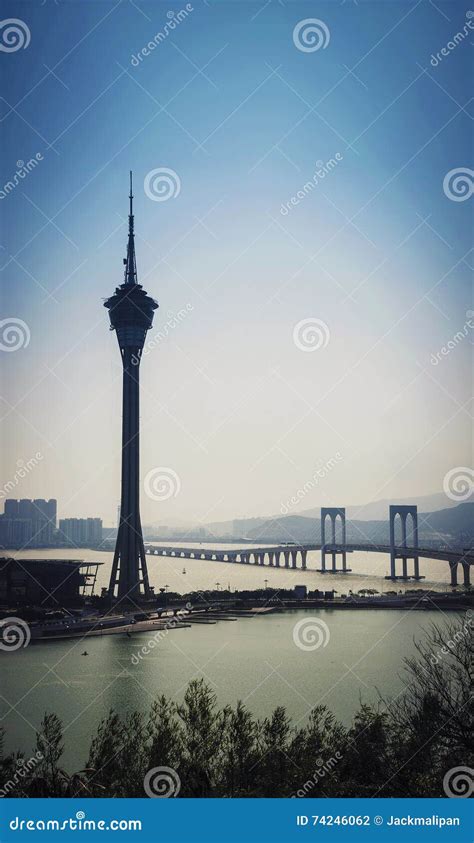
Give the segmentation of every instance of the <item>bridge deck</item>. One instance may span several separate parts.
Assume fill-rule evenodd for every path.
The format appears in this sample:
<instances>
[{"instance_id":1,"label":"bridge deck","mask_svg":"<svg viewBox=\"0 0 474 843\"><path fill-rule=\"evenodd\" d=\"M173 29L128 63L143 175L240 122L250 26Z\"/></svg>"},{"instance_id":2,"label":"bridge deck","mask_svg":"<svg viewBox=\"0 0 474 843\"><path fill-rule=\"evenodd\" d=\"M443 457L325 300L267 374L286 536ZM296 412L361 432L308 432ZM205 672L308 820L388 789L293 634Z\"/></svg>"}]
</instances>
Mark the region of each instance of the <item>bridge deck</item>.
<instances>
[{"instance_id":1,"label":"bridge deck","mask_svg":"<svg viewBox=\"0 0 474 843\"><path fill-rule=\"evenodd\" d=\"M145 543L145 551L150 554L188 559L198 559L213 561L241 562L243 557L272 554L276 555L285 554L292 556L310 551L321 550L321 544L292 544L258 547L247 546L228 550L219 550L210 548L196 547L162 546ZM396 556L419 557L454 562L463 562L474 565L474 550L470 549L466 551L420 547L396 547ZM359 551L391 554L391 545L373 544L361 544L347 543L346 546L326 544L325 548L328 553L335 552L340 553L344 551L348 553Z\"/></svg>"}]
</instances>

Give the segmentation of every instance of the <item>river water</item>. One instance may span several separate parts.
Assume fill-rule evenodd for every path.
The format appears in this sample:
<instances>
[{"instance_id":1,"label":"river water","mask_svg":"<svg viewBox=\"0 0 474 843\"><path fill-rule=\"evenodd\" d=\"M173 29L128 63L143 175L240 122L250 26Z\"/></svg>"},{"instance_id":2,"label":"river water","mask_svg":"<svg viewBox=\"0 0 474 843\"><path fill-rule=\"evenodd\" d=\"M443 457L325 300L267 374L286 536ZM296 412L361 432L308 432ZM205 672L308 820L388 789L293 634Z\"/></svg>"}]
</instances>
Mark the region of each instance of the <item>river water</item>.
<instances>
[{"instance_id":1,"label":"river water","mask_svg":"<svg viewBox=\"0 0 474 843\"><path fill-rule=\"evenodd\" d=\"M447 623L447 616L439 611L313 609L289 612L172 630L160 637L159 644L137 659L138 651L151 640L149 631L132 636L114 635L80 641L55 641L1 654L2 690L0 700L0 714L7 733L6 749L21 748L27 753L34 744L34 734L45 711L55 711L65 724L65 767L78 769L86 759L91 734L111 707L121 714L133 709L147 711L156 695L164 693L180 702L190 679L202 677L213 687L221 706L242 699L257 716L267 716L277 704L285 705L294 722L304 722L314 704L324 703L347 724L361 700L374 702L381 694L389 699L404 690L403 658L414 652L414 640L422 639L431 622ZM264 578L271 587L291 587L302 582L313 588L334 588L341 593L371 586L381 591L394 589L384 578L389 563L375 554L351 554L350 559L354 574L322 576L310 568L307 572L158 557L148 557L151 584L182 592L229 586L233 589L264 587ZM16 554L31 557L79 558L102 561L98 586L107 584L112 555L88 550L72 552L57 550ZM321 647L305 651L294 641L295 624L301 621L327 628ZM438 590L446 586L448 566L436 561L422 560L422 573L431 573L425 584ZM319 562L319 554L313 553L308 560L313 569Z\"/></svg>"},{"instance_id":2,"label":"river water","mask_svg":"<svg viewBox=\"0 0 474 843\"><path fill-rule=\"evenodd\" d=\"M342 594L351 589L355 592L364 588L373 588L381 592L395 589L393 582L383 579L390 571L390 562L388 554L356 552L347 555L347 563L353 572L345 575L320 574L315 570L321 566L319 551L311 551L307 557L307 571L209 561L147 555L147 563L150 581L156 592L160 587L169 586L169 590L181 594L193 591L214 589L218 588L236 590L265 588L265 579L271 588L292 588L297 584L305 584L311 589L334 589ZM95 593L100 593L101 587L108 585L113 557L113 553L81 548L74 550L63 549L27 551L2 551L2 555L20 558L68 558L100 562ZM449 564L438 560L420 559L420 573L427 578L419 584L398 584L399 589L422 587L444 591L450 582ZM204 543L198 547L222 550L235 550L237 545L208 545ZM196 543L166 542L164 546L197 547ZM397 561L401 572L401 560ZM413 569L409 561L409 573ZM459 571L458 577L462 580L462 575Z\"/></svg>"}]
</instances>

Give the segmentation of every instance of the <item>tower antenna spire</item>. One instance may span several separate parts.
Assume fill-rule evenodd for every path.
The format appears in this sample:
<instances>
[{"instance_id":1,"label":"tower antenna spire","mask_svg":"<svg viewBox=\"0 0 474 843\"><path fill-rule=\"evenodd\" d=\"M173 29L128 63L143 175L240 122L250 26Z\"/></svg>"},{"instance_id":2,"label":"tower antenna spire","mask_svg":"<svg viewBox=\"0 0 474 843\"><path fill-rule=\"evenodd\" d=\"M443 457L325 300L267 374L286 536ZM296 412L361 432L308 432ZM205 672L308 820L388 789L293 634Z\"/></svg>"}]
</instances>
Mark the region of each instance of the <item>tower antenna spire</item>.
<instances>
[{"instance_id":1,"label":"tower antenna spire","mask_svg":"<svg viewBox=\"0 0 474 843\"><path fill-rule=\"evenodd\" d=\"M127 256L124 260L125 268L125 273L124 284L137 284L137 273L135 252L134 229L133 200L133 180L132 171L130 171L130 184L129 201L130 205L129 210L129 226L127 252Z\"/></svg>"}]
</instances>

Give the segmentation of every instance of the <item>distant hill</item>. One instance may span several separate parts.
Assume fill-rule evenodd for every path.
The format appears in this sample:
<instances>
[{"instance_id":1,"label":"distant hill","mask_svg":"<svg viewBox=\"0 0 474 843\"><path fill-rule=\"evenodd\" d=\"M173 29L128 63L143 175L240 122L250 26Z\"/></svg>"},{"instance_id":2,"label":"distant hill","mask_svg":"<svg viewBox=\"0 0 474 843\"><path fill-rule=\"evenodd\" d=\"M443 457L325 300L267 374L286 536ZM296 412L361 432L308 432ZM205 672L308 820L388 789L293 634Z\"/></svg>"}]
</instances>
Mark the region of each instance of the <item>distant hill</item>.
<instances>
[{"instance_id":1,"label":"distant hill","mask_svg":"<svg viewBox=\"0 0 474 843\"><path fill-rule=\"evenodd\" d=\"M293 515L284 516L277 514L261 517L237 519L233 521L223 521L206 524L206 529L215 536L233 535L239 537L262 535L265 530L273 531L271 524L278 523L282 530L302 529L306 531L315 529L315 524L319 524L320 514L320 507L301 511ZM419 515L424 514L430 515L439 511L448 512L458 507L455 501L451 501L443 492L425 496L415 496L411 498L384 499L357 506L346 506L346 516L348 520L365 522L388 521L389 505L395 503L404 505L409 504L417 505ZM310 519L314 523L311 528L300 519ZM362 529L374 529L367 526ZM340 506L344 506L343 500ZM452 523L446 520L446 524Z\"/></svg>"},{"instance_id":2,"label":"distant hill","mask_svg":"<svg viewBox=\"0 0 474 843\"><path fill-rule=\"evenodd\" d=\"M321 538L321 523L319 517L315 518L299 515L291 515L268 519L253 519L238 521L243 530L241 538L250 538L256 541L318 543ZM419 513L419 541L464 543L474 539L474 503L463 503L454 507L430 513ZM347 540L357 542L371 541L383 543L389 543L388 511L384 520L347 520Z\"/></svg>"},{"instance_id":3,"label":"distant hill","mask_svg":"<svg viewBox=\"0 0 474 843\"><path fill-rule=\"evenodd\" d=\"M474 538L474 503L466 502L453 507L422 515L422 520L426 523L422 526L425 533L430 529L434 532L438 532L453 536Z\"/></svg>"},{"instance_id":4,"label":"distant hill","mask_svg":"<svg viewBox=\"0 0 474 843\"><path fill-rule=\"evenodd\" d=\"M420 542L436 543L469 544L474 541L474 503L455 504L442 493L432 495L408 499L381 500L358 507L354 506L346 507L347 525L347 537L349 541L358 542L371 541L381 543L389 543L388 511L391 503L416 504L418 508ZM203 531L218 539L250 539L254 541L319 543L321 537L320 508L312 508L297 514L271 516L215 522L193 527L187 524L187 530L176 528L176 534L171 526L167 528L167 537L181 537L186 533L190 536L197 535L196 530ZM160 534L160 526L149 526L147 530L147 538L157 538Z\"/></svg>"},{"instance_id":5,"label":"distant hill","mask_svg":"<svg viewBox=\"0 0 474 843\"><path fill-rule=\"evenodd\" d=\"M413 496L410 498L398 498L384 499L357 506L346 506L346 517L349 519L355 519L364 521L383 520L388 519L389 506L394 503L403 505L412 504L417 505L419 513L432 513L441 510L448 510L457 506L456 501L452 501L443 493L438 493L426 496ZM308 510L304 510L298 514L307 517L319 517L320 513L319 508L315 508ZM341 506L345 506L342 501Z\"/></svg>"}]
</instances>

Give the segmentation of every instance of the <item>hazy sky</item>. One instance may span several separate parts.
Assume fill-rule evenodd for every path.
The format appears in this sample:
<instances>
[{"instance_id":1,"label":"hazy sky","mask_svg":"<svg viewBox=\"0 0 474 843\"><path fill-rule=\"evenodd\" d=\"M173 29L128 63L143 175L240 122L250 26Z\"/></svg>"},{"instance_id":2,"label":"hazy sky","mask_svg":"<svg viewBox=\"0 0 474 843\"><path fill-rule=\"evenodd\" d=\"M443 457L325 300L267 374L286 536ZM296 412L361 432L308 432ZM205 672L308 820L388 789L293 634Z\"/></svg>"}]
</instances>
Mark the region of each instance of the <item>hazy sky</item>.
<instances>
[{"instance_id":1,"label":"hazy sky","mask_svg":"<svg viewBox=\"0 0 474 843\"><path fill-rule=\"evenodd\" d=\"M17 497L56 497L61 516L100 516L114 524L119 495L121 416L121 362L103 301L121 281L126 243L128 171L134 169L138 276L159 304L150 341L141 370L141 477L164 467L174 483L173 494L162 501L154 472L142 494L142 521L166 524L178 519L206 521L276 513L302 488L306 492L292 512L320 505L352 505L378 498L406 498L441 491L447 471L470 463L470 309L470 229L473 199L454 192L447 173L473 166L470 149L473 103L469 86L474 31L452 43L467 22L465 4L418 2L225 2L194 0L184 18L146 55L140 53L170 19L168 2L5 2L2 15L23 20L31 37L25 48L0 53L4 78L2 186L13 180L20 162L38 157L27 176L2 194L3 315L28 325L29 343L3 353L3 483L15 478ZM143 187L148 172L163 168L171 169L175 195L163 202ZM320 20L314 41L298 24L309 18ZM37 464L20 479L17 468L37 454ZM332 168L313 182L318 163L332 160ZM330 467L314 482L315 471L330 460ZM175 15L187 6L182 0L172 7Z\"/></svg>"}]
</instances>

